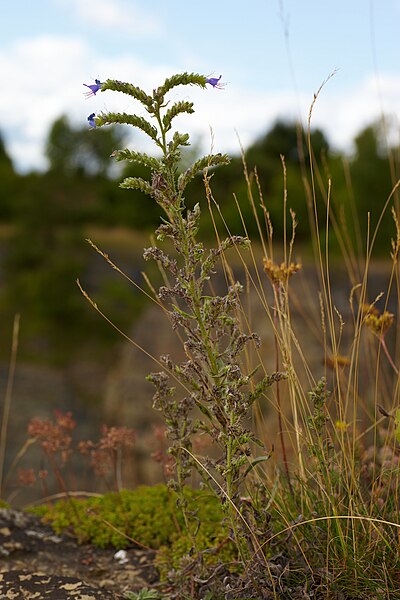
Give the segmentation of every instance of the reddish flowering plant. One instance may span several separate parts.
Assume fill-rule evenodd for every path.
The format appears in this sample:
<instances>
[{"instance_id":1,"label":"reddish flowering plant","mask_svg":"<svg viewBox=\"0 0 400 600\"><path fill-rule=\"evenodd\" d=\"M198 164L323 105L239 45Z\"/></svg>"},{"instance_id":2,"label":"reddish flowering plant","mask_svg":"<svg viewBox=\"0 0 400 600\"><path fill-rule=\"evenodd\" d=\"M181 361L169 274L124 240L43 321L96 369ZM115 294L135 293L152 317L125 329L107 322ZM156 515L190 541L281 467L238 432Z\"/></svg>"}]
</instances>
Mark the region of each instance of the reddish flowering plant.
<instances>
[{"instance_id":1,"label":"reddish flowering plant","mask_svg":"<svg viewBox=\"0 0 400 600\"><path fill-rule=\"evenodd\" d=\"M168 448L169 444L166 436L167 432L166 427L158 425L153 425L153 434L156 442L157 448L151 455L154 461L160 464L165 479L167 480L171 477L174 472L175 466L175 460L168 452Z\"/></svg>"},{"instance_id":2,"label":"reddish flowering plant","mask_svg":"<svg viewBox=\"0 0 400 600\"><path fill-rule=\"evenodd\" d=\"M36 417L32 418L28 425L28 433L30 437L38 441L44 453L50 464L52 470L62 491L68 496L68 489L60 468L60 461L63 467L68 461L72 452L72 431L76 428L76 423L69 411L64 414L59 410L56 409L54 421L42 419ZM40 480L43 481L47 476L47 471L42 469L39 475Z\"/></svg>"},{"instance_id":3,"label":"reddish flowering plant","mask_svg":"<svg viewBox=\"0 0 400 600\"><path fill-rule=\"evenodd\" d=\"M93 469L96 474L104 478L113 471L115 486L118 491L121 486L121 465L123 450L130 449L134 446L136 439L136 435L132 429L125 427L109 427L103 424L102 431L102 435L98 442L94 442L90 440L82 441L78 444L79 451L84 455L90 456L90 462Z\"/></svg>"},{"instance_id":4,"label":"reddish flowering plant","mask_svg":"<svg viewBox=\"0 0 400 600\"><path fill-rule=\"evenodd\" d=\"M78 448L80 452L84 455L90 455L90 463L96 475L105 478L109 474L113 467L113 461L111 455L107 452L103 450L99 450L94 443L89 440L87 441L82 441L78 444Z\"/></svg>"},{"instance_id":5,"label":"reddish flowering plant","mask_svg":"<svg viewBox=\"0 0 400 600\"><path fill-rule=\"evenodd\" d=\"M41 419L36 417L32 418L28 425L28 434L33 438L37 439L46 455L54 455L58 452L60 452L62 463L66 463L71 453L71 444L72 440L71 433L76 427L76 423L72 417L72 413L68 412L64 414L58 410L55 413L55 422L48 420Z\"/></svg>"},{"instance_id":6,"label":"reddish flowering plant","mask_svg":"<svg viewBox=\"0 0 400 600\"><path fill-rule=\"evenodd\" d=\"M36 480L36 476L34 470L31 468L28 469L24 468L19 468L18 471L17 475L19 484L23 486L32 486L35 484Z\"/></svg>"},{"instance_id":7,"label":"reddish flowering plant","mask_svg":"<svg viewBox=\"0 0 400 600\"><path fill-rule=\"evenodd\" d=\"M114 452L119 451L122 447L131 448L135 445L136 437L133 430L124 426L120 427L108 427L103 424L102 431L102 436L99 441L99 448L105 450Z\"/></svg>"},{"instance_id":8,"label":"reddish flowering plant","mask_svg":"<svg viewBox=\"0 0 400 600\"><path fill-rule=\"evenodd\" d=\"M95 473L104 478L112 474L114 478L115 488L117 492L121 487L122 460L124 451L133 447L136 440L134 431L126 427L110 427L103 425L100 438L97 442L91 440L80 441L77 445L73 445L72 434L76 426L76 422L69 411L65 413L58 410L54 412L55 418L51 419L32 418L28 425L28 433L30 437L30 442L36 442L42 450L62 492L69 498L69 486L65 478L64 468L69 460L73 450L77 448L81 454L88 455ZM32 486L36 483L40 483L46 496L50 494L47 487L48 471L42 467L37 471L30 469L20 469L18 473L18 480L21 485Z\"/></svg>"},{"instance_id":9,"label":"reddish flowering plant","mask_svg":"<svg viewBox=\"0 0 400 600\"><path fill-rule=\"evenodd\" d=\"M48 496L49 492L46 480L48 475L48 471L43 469L39 470L36 474L34 468L19 468L17 472L17 480L19 485L25 487L33 487L38 482L40 483L44 496Z\"/></svg>"}]
</instances>

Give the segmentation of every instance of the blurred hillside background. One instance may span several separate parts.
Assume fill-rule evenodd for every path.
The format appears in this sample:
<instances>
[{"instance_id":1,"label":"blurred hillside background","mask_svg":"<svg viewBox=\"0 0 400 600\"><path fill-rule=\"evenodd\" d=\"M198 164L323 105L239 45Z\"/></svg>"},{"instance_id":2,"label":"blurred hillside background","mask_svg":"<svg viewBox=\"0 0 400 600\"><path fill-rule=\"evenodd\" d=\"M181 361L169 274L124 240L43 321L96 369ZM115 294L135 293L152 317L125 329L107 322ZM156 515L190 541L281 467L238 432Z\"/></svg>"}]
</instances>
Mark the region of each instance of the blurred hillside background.
<instances>
[{"instance_id":1,"label":"blurred hillside background","mask_svg":"<svg viewBox=\"0 0 400 600\"><path fill-rule=\"evenodd\" d=\"M244 15L241 3L204 1L196 10L179 1L165 5L160 1L143 10L137 2L40 0L35 4L16 0L12 6L2 6L0 56L0 320L2 335L0 347L0 393L3 400L7 382L14 315L21 314L17 367L7 447L7 462L11 461L23 441L29 417L51 415L54 409L72 410L89 437L102 421L126 423L146 431L152 388L143 380L150 367L128 359L123 338L86 303L75 282L77 277L102 310L123 332L137 331L141 345L158 339L154 352L163 352L161 325L149 310L149 301L117 273L84 241L89 237L134 280L143 286L142 270L157 278L156 267L143 263L142 250L160 219L159 208L141 193L118 189L118 182L128 175L148 176L146 171L130 164L117 168L110 156L113 150L127 145L150 151L138 135L116 127L88 130L86 118L92 112L108 109L136 110L127 100L99 93L96 97L85 101L83 84L112 77L129 81L150 90L170 74L187 70L220 75L228 84L225 90L194 91L196 115L179 123L180 130L194 132L191 147L183 158L182 168L214 144L214 151L229 151L233 162L213 175L212 190L232 233L243 234L243 227L234 198L235 194L250 236L258 236L248 195L238 137L242 141L249 173L256 166L261 189L274 225L274 238L278 243L283 233L283 175L280 154L286 158L288 203L298 218L296 253L305 263L312 254L307 189L309 159L305 134L309 105L323 80L338 69L319 97L314 112L311 137L323 224L328 180L332 180L331 208L355 253L365 251L368 225L366 214L370 212L372 230L396 180L400 177L400 85L398 24L400 17L400 2L359 0L331 2L249 1ZM187 205L203 205L203 237L212 242L214 234L200 177L187 190ZM390 253L390 238L396 235L390 210L384 216L377 242L377 256ZM149 405L142 418L120 407L119 400L140 406L145 388ZM119 385L136 365L136 380ZM332 252L340 255L333 239Z\"/></svg>"}]
</instances>

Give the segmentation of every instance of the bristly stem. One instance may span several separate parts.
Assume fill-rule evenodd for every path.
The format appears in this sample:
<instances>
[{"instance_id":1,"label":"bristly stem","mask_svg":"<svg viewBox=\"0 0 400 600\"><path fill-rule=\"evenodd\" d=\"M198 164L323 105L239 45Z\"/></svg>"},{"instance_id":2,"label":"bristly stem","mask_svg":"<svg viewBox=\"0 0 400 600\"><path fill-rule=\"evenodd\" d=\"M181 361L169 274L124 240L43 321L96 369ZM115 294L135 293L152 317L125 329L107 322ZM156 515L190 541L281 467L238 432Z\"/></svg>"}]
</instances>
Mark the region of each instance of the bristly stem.
<instances>
[{"instance_id":1,"label":"bristly stem","mask_svg":"<svg viewBox=\"0 0 400 600\"><path fill-rule=\"evenodd\" d=\"M169 483L177 490L185 524L196 554L196 535L192 516L186 511L184 485L194 467L205 482L210 487L212 481L218 481L218 488L212 488L226 507L239 556L243 562L252 550L248 529L244 528L240 492L247 475L252 469L250 448L252 443L262 445L247 428L246 422L253 403L275 382L285 376L280 373L264 377L254 386L250 386L257 368L248 374L243 372L242 354L248 343L261 344L256 333L243 333L236 311L239 305L240 283L232 283L224 296L208 295L205 289L217 263L227 249L237 246L249 247L249 240L241 236L231 236L208 251L198 239L200 208L198 203L193 209L187 209L184 200L185 187L202 171L229 163L229 158L223 154L208 155L196 160L192 166L178 176L182 147L189 145L189 135L175 131L170 138L171 122L178 114L194 112L192 102L180 101L170 105L164 97L176 85L190 85L222 87L218 79L185 73L170 77L150 95L134 85L108 80L101 88L125 93L140 101L156 126L141 116L116 113L103 114L95 118L96 127L112 123L123 123L138 128L149 136L161 151L161 159L128 149L114 151L113 156L118 160L126 160L143 165L151 170L151 182L138 177L127 177L120 187L139 190L153 198L165 213L166 217L156 231L157 240L161 242L167 237L172 241L175 251L172 257L157 246L145 249L144 258L157 260L164 272L170 273L173 284L167 283L158 290L159 301L166 304L173 327L183 332L186 361L175 364L168 354L159 358L166 371L149 374L148 379L155 385L154 408L163 413L170 442L169 453L175 458L176 480ZM192 459L192 438L199 432L208 434L220 452L219 458L206 457L207 472ZM179 398L169 383L170 376L182 384L184 396ZM201 418L196 418L195 408L201 412Z\"/></svg>"}]
</instances>

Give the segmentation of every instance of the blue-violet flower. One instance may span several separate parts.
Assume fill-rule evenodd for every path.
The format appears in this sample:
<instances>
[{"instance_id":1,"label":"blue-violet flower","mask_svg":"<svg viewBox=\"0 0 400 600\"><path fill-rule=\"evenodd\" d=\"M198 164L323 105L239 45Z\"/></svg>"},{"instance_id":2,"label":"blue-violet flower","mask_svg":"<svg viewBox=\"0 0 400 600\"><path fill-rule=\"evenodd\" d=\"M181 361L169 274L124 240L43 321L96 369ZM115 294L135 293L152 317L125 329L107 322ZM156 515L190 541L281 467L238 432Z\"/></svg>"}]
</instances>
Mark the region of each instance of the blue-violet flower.
<instances>
[{"instance_id":1,"label":"blue-violet flower","mask_svg":"<svg viewBox=\"0 0 400 600\"><path fill-rule=\"evenodd\" d=\"M95 84L90 85L86 84L82 84L87 87L88 87L90 91L85 93L85 96L88 97L94 96L101 88L102 84L99 79L95 79Z\"/></svg>"},{"instance_id":2,"label":"blue-violet flower","mask_svg":"<svg viewBox=\"0 0 400 600\"><path fill-rule=\"evenodd\" d=\"M91 128L96 128L96 124L94 119L95 117L95 113L91 113L87 119L89 124Z\"/></svg>"},{"instance_id":3,"label":"blue-violet flower","mask_svg":"<svg viewBox=\"0 0 400 600\"><path fill-rule=\"evenodd\" d=\"M210 84L213 87L218 89L222 89L227 85L224 83L220 83L220 81L222 76L221 74L218 78L214 77L211 77L206 79L206 83Z\"/></svg>"}]
</instances>

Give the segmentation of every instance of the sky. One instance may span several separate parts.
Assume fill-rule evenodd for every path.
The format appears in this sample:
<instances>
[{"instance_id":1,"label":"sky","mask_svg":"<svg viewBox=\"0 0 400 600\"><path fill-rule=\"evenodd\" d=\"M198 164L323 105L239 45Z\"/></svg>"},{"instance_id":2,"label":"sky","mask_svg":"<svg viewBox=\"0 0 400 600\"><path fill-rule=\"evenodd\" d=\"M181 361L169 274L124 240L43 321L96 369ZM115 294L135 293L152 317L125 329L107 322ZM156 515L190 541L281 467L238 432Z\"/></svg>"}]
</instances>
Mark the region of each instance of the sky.
<instances>
[{"instance_id":1,"label":"sky","mask_svg":"<svg viewBox=\"0 0 400 600\"><path fill-rule=\"evenodd\" d=\"M175 88L171 100L188 99L195 102L196 114L176 120L179 130L189 132L195 142L208 152L213 143L213 150L238 154L241 144L245 147L264 134L278 118L306 123L314 94L326 79L312 113L312 126L322 127L333 147L350 152L355 134L384 114L388 116L394 138L399 140L400 118L400 0L204 0L200 2L184 0L23 0L0 0L0 133L16 168L22 172L45 169L47 165L44 152L46 137L53 121L63 114L69 117L72 124L86 126L88 114L119 110L145 115L143 108L128 96L108 91L86 100L83 83L113 78L130 82L150 92L172 74L186 71L221 77L227 84L224 90L213 89ZM138 150L149 150L146 140L133 131L130 144Z\"/></svg>"}]
</instances>

